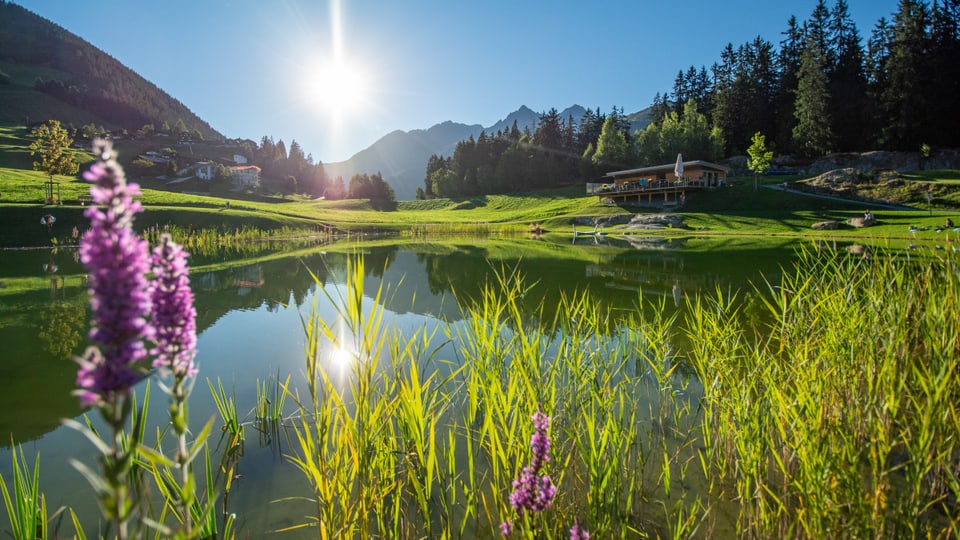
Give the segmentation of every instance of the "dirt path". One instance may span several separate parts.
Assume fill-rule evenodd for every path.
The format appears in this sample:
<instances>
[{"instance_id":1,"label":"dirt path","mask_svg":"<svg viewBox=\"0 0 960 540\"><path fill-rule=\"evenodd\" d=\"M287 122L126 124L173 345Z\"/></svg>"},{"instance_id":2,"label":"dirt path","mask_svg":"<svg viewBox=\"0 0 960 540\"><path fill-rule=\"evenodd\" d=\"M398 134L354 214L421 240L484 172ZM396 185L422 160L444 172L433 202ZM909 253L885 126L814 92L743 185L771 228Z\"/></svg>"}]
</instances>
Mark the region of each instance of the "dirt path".
<instances>
[{"instance_id":1,"label":"dirt path","mask_svg":"<svg viewBox=\"0 0 960 540\"><path fill-rule=\"evenodd\" d=\"M843 202L854 203L865 206L895 210L919 210L918 208L907 206L882 203L822 194L811 193L804 191L787 188L785 188L780 185L774 185L766 184L761 187L773 190L782 191L789 193L818 198Z\"/></svg>"}]
</instances>

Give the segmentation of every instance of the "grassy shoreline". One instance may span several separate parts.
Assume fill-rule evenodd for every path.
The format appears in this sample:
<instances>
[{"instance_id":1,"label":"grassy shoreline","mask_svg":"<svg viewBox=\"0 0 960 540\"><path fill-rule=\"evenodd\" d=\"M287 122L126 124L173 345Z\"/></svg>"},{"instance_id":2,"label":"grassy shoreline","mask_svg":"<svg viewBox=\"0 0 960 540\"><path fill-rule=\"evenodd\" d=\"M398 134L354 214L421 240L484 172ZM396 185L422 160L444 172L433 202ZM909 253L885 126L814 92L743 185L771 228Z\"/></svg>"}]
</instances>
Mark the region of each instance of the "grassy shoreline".
<instances>
[{"instance_id":1,"label":"grassy shoreline","mask_svg":"<svg viewBox=\"0 0 960 540\"><path fill-rule=\"evenodd\" d=\"M328 201L291 198L268 202L169 192L145 187L141 199L145 211L137 220L138 227L178 227L186 231L211 231L228 235L240 230L257 230L274 239L316 235L400 235L422 237L461 235L523 236L536 224L550 236L572 237L573 223L624 222L634 215L658 213L656 209L602 204L596 197L585 196L580 185L533 193L481 196L468 199L444 199L399 202L395 211L378 211L363 200ZM948 217L960 223L960 212L951 209L929 210L876 210L878 225L860 230L844 224L848 219L861 216L866 206L863 201L822 199L774 189L756 189L751 181L733 179L727 187L692 197L679 213L685 224L684 228L630 229L622 224L602 227L606 235L683 236L788 236L853 240L877 237L913 242L944 242L934 232ZM0 168L0 249L14 247L46 247L71 243L73 226L82 231L86 224L81 197L90 188L85 181L64 177L58 178L63 205L41 205L45 176L40 172ZM839 221L838 230L818 231L809 227L817 221ZM56 224L48 230L39 221L46 213L56 217ZM767 178L766 184L779 183ZM911 225L921 230L911 232Z\"/></svg>"}]
</instances>

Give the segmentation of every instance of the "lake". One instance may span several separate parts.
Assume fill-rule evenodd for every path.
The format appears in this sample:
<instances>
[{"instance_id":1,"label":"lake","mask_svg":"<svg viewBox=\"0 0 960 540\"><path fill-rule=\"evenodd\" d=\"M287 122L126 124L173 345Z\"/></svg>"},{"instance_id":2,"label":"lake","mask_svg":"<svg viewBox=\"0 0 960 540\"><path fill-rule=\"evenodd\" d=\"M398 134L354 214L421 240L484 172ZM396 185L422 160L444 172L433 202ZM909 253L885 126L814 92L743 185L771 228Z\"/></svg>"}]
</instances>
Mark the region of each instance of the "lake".
<instances>
[{"instance_id":1,"label":"lake","mask_svg":"<svg viewBox=\"0 0 960 540\"><path fill-rule=\"evenodd\" d=\"M257 384L273 385L291 375L291 387L304 392L304 321L316 300L318 315L333 322L338 313L318 289L315 277L334 295L342 292L348 259L356 253L364 255L364 299L369 304L379 291L386 325L407 335L440 327L465 329L464 308L482 295L482 287L500 273L520 272L530 287L522 301L531 316L553 319L560 301L578 291L589 291L591 301L614 312L637 312L640 299L671 315L682 310L687 298L720 290L749 291L753 282L778 281L782 268L790 266L800 245L796 240L723 239L654 239L638 237L623 239L589 238L570 241L457 239L428 244L403 240L330 245L237 260L215 253L193 258L191 281L196 296L199 376L190 401L190 420L196 430L217 413L208 383L221 384L235 399L246 428L246 439L234 472L237 478L227 501L228 511L236 513L241 536L254 536L303 522L311 507L302 503L269 501L312 494L303 474L287 461L292 436L282 431L257 430L252 411L257 404ZM42 484L51 511L66 504L82 515L89 536L95 534L98 515L91 488L67 461L71 458L91 461L94 449L80 434L59 425L62 418L83 419L76 400L72 395L77 367L69 358L82 351L87 330L87 300L83 274L74 249L5 251L0 256L0 339L5 349L0 367L0 475L11 478L10 441L21 445L30 462L40 453ZM153 384L148 427L166 423L166 397ZM439 348L432 361L440 374L451 374L460 360L449 345ZM324 367L346 385L351 373L328 349ZM6 515L0 515L0 530L7 529ZM305 533L285 533L295 538Z\"/></svg>"}]
</instances>

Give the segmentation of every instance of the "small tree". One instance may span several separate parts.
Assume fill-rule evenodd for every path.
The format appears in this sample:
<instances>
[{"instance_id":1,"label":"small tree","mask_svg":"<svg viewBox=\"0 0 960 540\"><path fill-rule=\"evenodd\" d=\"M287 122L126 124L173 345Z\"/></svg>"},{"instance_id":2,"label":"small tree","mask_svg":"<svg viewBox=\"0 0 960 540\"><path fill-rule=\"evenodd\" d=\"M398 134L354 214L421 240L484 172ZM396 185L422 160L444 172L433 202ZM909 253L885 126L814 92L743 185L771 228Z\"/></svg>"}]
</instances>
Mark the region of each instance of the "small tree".
<instances>
[{"instance_id":1,"label":"small tree","mask_svg":"<svg viewBox=\"0 0 960 540\"><path fill-rule=\"evenodd\" d=\"M773 155L773 151L768 151L765 142L765 136L758 131L751 137L752 145L747 149L748 157L748 168L755 174L755 190L757 187L758 177L763 174L769 169Z\"/></svg>"},{"instance_id":2,"label":"small tree","mask_svg":"<svg viewBox=\"0 0 960 540\"><path fill-rule=\"evenodd\" d=\"M54 196L54 175L69 175L76 174L78 170L78 164L76 158L70 148L73 140L68 131L60 125L60 121L51 119L34 130L33 134L34 140L30 145L31 156L37 157L38 161L33 162L33 169L48 174L48 182L45 201L49 204L56 202Z\"/></svg>"}]
</instances>

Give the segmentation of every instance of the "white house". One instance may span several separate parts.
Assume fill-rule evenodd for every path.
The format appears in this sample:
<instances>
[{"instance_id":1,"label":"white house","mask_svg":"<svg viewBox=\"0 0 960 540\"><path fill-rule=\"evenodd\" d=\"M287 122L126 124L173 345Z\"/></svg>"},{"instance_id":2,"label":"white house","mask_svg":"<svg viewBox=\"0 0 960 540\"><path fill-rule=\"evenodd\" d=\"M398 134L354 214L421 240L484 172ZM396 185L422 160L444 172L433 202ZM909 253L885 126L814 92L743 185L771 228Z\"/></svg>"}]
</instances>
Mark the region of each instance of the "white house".
<instances>
[{"instance_id":1,"label":"white house","mask_svg":"<svg viewBox=\"0 0 960 540\"><path fill-rule=\"evenodd\" d=\"M244 165L248 163L248 161L246 157L242 155L238 154L234 154L233 159L234 163L238 165Z\"/></svg>"},{"instance_id":2,"label":"white house","mask_svg":"<svg viewBox=\"0 0 960 540\"><path fill-rule=\"evenodd\" d=\"M248 165L244 166L234 166L230 167L233 185L238 188L258 188L260 184L260 176L261 168L254 165Z\"/></svg>"},{"instance_id":3,"label":"white house","mask_svg":"<svg viewBox=\"0 0 960 540\"><path fill-rule=\"evenodd\" d=\"M215 178L217 168L216 163L209 161L201 161L203 162L198 162L193 165L195 175L202 180L211 181Z\"/></svg>"}]
</instances>

